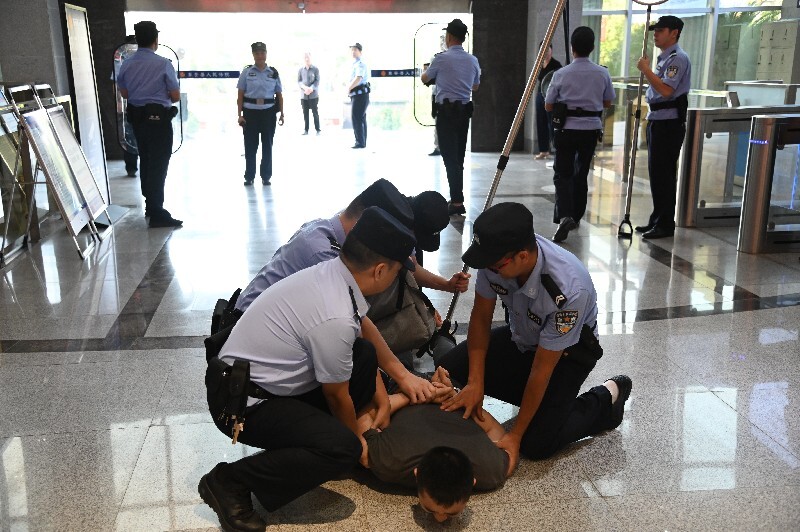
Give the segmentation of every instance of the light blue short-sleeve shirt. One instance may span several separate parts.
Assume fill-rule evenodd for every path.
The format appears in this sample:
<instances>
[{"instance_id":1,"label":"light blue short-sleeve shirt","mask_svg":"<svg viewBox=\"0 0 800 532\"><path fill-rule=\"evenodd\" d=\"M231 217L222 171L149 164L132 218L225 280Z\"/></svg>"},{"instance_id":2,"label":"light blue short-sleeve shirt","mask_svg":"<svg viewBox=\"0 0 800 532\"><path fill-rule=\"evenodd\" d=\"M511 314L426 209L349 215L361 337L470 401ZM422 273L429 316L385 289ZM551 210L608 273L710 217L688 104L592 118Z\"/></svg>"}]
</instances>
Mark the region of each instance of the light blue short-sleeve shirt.
<instances>
[{"instance_id":1,"label":"light blue short-sleeve shirt","mask_svg":"<svg viewBox=\"0 0 800 532\"><path fill-rule=\"evenodd\" d=\"M244 69L241 73L237 83L237 89L243 90L245 98L262 99L273 99L276 93L282 93L282 84L280 78L271 67L267 66L264 70L260 70L257 66L253 65ZM276 103L260 104L244 102L242 108L261 110L273 107Z\"/></svg>"},{"instance_id":2,"label":"light blue short-sleeve shirt","mask_svg":"<svg viewBox=\"0 0 800 532\"><path fill-rule=\"evenodd\" d=\"M614 101L615 95L610 76L607 69L592 62L588 58L580 57L574 59L572 63L554 72L552 80L548 88L545 100L546 104L565 103L570 110L581 109L585 111L602 111L604 107L604 101ZM563 129L582 130L594 130L602 128L602 122L600 117L577 117L571 116L566 118Z\"/></svg>"},{"instance_id":3,"label":"light blue short-sleeve shirt","mask_svg":"<svg viewBox=\"0 0 800 532\"><path fill-rule=\"evenodd\" d=\"M664 83L673 88L674 92L669 98L662 97L654 88L649 87L646 93L646 100L648 104L657 103L673 100L689 92L691 83L691 62L684 50L677 44L663 51L657 58L657 64L654 72ZM655 120L678 119L678 109L672 108L670 109L662 109L648 112L647 120Z\"/></svg>"},{"instance_id":4,"label":"light blue short-sleeve shirt","mask_svg":"<svg viewBox=\"0 0 800 532\"><path fill-rule=\"evenodd\" d=\"M128 104L135 106L143 106L149 104L159 104L167 108L172 107L172 102L169 96L169 92L179 89L176 71L169 60L156 54L151 48L144 48L140 47L136 52L125 60L120 67L117 79L118 88L128 90Z\"/></svg>"},{"instance_id":5,"label":"light blue short-sleeve shirt","mask_svg":"<svg viewBox=\"0 0 800 532\"><path fill-rule=\"evenodd\" d=\"M533 351L540 345L547 350L560 351L578 343L583 324L594 327L597 321L596 292L589 273L584 266L573 254L537 234L536 238L539 249L537 264L525 284L520 287L515 279L506 279L486 269L478 270L475 292L486 299L500 298L509 310L509 322L513 341L521 351ZM541 281L541 274L549 274L567 301L559 308Z\"/></svg>"},{"instance_id":6,"label":"light blue short-sleeve shirt","mask_svg":"<svg viewBox=\"0 0 800 532\"><path fill-rule=\"evenodd\" d=\"M435 80L436 90L436 102L442 104L446 98L451 102L468 103L471 98L473 86L479 85L481 72L478 59L464 50L462 45L452 45L444 52L436 54L426 72L427 77Z\"/></svg>"},{"instance_id":7,"label":"light blue short-sleeve shirt","mask_svg":"<svg viewBox=\"0 0 800 532\"><path fill-rule=\"evenodd\" d=\"M291 237L289 241L278 249L270 260L257 274L240 295L235 306L239 311L245 311L256 298L260 294L276 282L293 274L324 261L330 260L338 257L340 252L332 248L331 238L341 245L345 238L345 232L338 214L330 219L318 219L306 223Z\"/></svg>"},{"instance_id":8,"label":"light blue short-sleeve shirt","mask_svg":"<svg viewBox=\"0 0 800 532\"><path fill-rule=\"evenodd\" d=\"M222 361L231 364L236 360L250 361L251 381L272 393L281 396L296 396L312 390L325 383L339 383L348 381L351 377L353 361L352 356L353 345L361 330L359 316L365 315L369 307L352 275L340 258L308 268L274 284L267 293L257 298L235 325L219 356ZM259 401L250 397L249 405ZM357 308L357 316L353 304L354 300Z\"/></svg>"}]
</instances>

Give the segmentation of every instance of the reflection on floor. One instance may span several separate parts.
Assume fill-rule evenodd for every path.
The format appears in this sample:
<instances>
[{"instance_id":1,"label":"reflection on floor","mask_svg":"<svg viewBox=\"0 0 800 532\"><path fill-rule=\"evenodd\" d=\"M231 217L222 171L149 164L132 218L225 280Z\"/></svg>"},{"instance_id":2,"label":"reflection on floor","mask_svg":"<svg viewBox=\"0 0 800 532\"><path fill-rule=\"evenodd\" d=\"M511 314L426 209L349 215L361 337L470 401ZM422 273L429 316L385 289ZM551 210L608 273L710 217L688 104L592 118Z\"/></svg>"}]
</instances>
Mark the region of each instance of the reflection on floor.
<instances>
[{"instance_id":1,"label":"reflection on floor","mask_svg":"<svg viewBox=\"0 0 800 532\"><path fill-rule=\"evenodd\" d=\"M188 142L174 157L169 176L166 207L186 224L182 230L148 229L142 214L138 179L127 178L120 162L110 162L114 202L131 207L96 252L81 263L59 219L44 223L45 238L0 273L0 528L4 530L161 530L216 529L217 519L196 493L197 480L218 461L232 461L254 449L232 444L213 427L205 406L203 340L214 302L245 283L303 221L333 214L375 178L389 178L407 195L431 188L447 193L441 158L426 155L431 151L429 129L407 134L372 131L368 150L351 150L352 138L348 132L324 131L321 137L301 137L299 126L278 128L273 186L243 187L240 137ZM606 354L586 383L588 387L622 371L636 382L623 424L617 430L580 442L549 461L525 461L501 491L474 496L468 511L448 527L478 530L530 530L799 529L800 525L800 267L797 254L749 256L735 252L735 229L677 230L674 239L626 242L616 239L626 192L614 174L598 169L591 178L589 214L563 245L588 265L599 295L601 340ZM370 489L359 475L325 484L267 518L276 530L409 530L442 528L416 506L412 495ZM460 258L495 172L498 154L471 154L466 161L468 214L443 232L441 251L426 255L426 266L448 276L461 268ZM538 233L552 235L553 172L527 154L512 154L495 201L519 201L532 208ZM650 202L646 184L637 183L633 200L633 223L644 222ZM472 297L470 290L456 304L455 320L466 323ZM504 420L513 415L513 408L495 402L491 408ZM432 299L444 313L451 298L431 292Z\"/></svg>"}]
</instances>

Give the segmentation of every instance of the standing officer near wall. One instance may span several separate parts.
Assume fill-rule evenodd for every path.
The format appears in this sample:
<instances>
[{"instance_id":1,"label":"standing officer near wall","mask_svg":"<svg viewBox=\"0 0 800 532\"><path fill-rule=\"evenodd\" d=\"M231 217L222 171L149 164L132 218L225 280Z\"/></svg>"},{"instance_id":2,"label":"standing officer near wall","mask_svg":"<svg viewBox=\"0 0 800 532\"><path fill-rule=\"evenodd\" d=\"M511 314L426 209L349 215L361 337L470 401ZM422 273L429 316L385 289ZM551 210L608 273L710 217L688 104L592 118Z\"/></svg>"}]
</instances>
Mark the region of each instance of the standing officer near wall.
<instances>
[{"instance_id":1,"label":"standing officer near wall","mask_svg":"<svg viewBox=\"0 0 800 532\"><path fill-rule=\"evenodd\" d=\"M244 186L252 186L255 176L255 161L260 141L262 146L262 156L260 166L260 175L264 186L269 186L272 175L272 148L276 125L277 112L281 115L277 121L282 127L284 122L282 86L278 71L273 67L268 67L266 63L267 55L266 45L262 42L257 42L250 45L255 64L247 67L242 71L237 84L238 94L237 101L239 125L243 127L246 167L244 178Z\"/></svg>"},{"instance_id":2,"label":"standing officer near wall","mask_svg":"<svg viewBox=\"0 0 800 532\"><path fill-rule=\"evenodd\" d=\"M312 112L316 134L319 135L321 131L318 109L319 95L318 91L319 87L319 70L316 66L312 65L310 52L304 53L304 66L299 69L298 74L298 84L302 92L301 99L301 103L304 119L304 135L307 135L309 130L309 110Z\"/></svg>"},{"instance_id":3,"label":"standing officer near wall","mask_svg":"<svg viewBox=\"0 0 800 532\"><path fill-rule=\"evenodd\" d=\"M182 221L173 218L163 206L165 181L172 152L173 134L171 121L178 112L171 104L180 100L179 84L176 73L170 61L155 54L158 44L158 31L154 22L142 21L134 25L138 50L122 64L117 79L120 95L128 100L127 119L133 127L140 158L140 178L142 194L145 198L145 216L150 218L149 227L182 227Z\"/></svg>"},{"instance_id":4,"label":"standing officer near wall","mask_svg":"<svg viewBox=\"0 0 800 532\"><path fill-rule=\"evenodd\" d=\"M589 27L581 26L573 31L570 41L574 62L555 72L545 99L545 109L553 114L555 155L553 180L556 190L556 198L553 221L559 225L553 237L553 242L562 242L567 238L569 231L577 228L580 220L585 213L588 193L588 175L598 139L602 132L602 109L610 107L615 95L610 76L607 69L591 62L588 57L594 48L595 34Z\"/></svg>"},{"instance_id":5,"label":"standing officer near wall","mask_svg":"<svg viewBox=\"0 0 800 532\"><path fill-rule=\"evenodd\" d=\"M437 106L436 127L441 155L446 168L450 191L449 215L465 214L463 187L463 170L469 124L473 111L471 96L478 89L480 81L480 67L477 58L465 51L462 45L466 37L467 27L460 19L454 19L447 25L445 40L447 51L436 55L428 68L423 73L420 80L427 85L436 84L436 102Z\"/></svg>"},{"instance_id":6,"label":"standing officer near wall","mask_svg":"<svg viewBox=\"0 0 800 532\"><path fill-rule=\"evenodd\" d=\"M369 81L369 71L366 65L361 58L363 46L357 42L350 47L354 61L348 87L348 95L351 100L351 118L355 139L355 144L351 147L354 149L361 149L366 147L367 137L367 121L366 112L370 102L369 94L371 91Z\"/></svg>"},{"instance_id":7,"label":"standing officer near wall","mask_svg":"<svg viewBox=\"0 0 800 532\"><path fill-rule=\"evenodd\" d=\"M647 225L634 228L647 240L674 236L675 225L676 185L678 159L686 131L686 115L691 79L691 63L688 56L677 43L684 25L682 19L672 16L663 16L648 29L654 31L654 45L663 52L658 56L655 73L650 67L650 59L645 56L638 61L637 68L643 73L650 85L646 93L646 100L649 107L647 132L648 154L648 163L653 209Z\"/></svg>"}]
</instances>

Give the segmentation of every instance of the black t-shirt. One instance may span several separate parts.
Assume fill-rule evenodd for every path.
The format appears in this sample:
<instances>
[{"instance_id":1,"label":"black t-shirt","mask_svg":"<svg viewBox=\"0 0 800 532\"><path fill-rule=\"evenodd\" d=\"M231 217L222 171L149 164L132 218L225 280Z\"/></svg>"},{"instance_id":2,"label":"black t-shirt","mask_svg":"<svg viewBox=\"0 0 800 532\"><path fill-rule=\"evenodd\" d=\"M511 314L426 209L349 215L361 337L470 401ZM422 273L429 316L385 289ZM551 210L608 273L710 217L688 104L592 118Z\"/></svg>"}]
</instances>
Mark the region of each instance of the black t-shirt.
<instances>
[{"instance_id":1,"label":"black t-shirt","mask_svg":"<svg viewBox=\"0 0 800 532\"><path fill-rule=\"evenodd\" d=\"M369 450L369 462L372 473L381 480L410 487L416 486L413 470L427 451L438 446L452 447L465 453L471 462L477 482L475 488L479 490L490 490L502 486L505 481L509 460L508 454L496 446L476 423L470 419L463 419L463 411L450 412L442 411L436 404L408 405L392 417L390 426L383 431L369 430L365 434Z\"/></svg>"}]
</instances>

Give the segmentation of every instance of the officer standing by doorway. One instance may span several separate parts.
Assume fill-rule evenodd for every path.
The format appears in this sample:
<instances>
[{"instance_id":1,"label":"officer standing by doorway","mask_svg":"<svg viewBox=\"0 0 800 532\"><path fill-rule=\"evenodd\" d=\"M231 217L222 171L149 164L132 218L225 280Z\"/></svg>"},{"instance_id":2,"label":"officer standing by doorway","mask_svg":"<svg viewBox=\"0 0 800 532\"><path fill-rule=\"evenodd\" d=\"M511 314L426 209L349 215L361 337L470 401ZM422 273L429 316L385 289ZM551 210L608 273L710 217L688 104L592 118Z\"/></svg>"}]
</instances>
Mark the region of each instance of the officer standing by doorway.
<instances>
[{"instance_id":1,"label":"officer standing by doorway","mask_svg":"<svg viewBox=\"0 0 800 532\"><path fill-rule=\"evenodd\" d=\"M556 150L553 179L556 191L556 198L553 222L559 224L553 238L553 242L562 242L567 238L569 231L577 228L579 222L585 213L588 193L588 175L597 142L602 130L602 109L610 107L615 95L610 76L607 69L591 62L588 56L594 49L595 34L590 27L580 26L573 31L570 41L574 61L554 73L545 100L545 110L553 113L554 126L554 143Z\"/></svg>"},{"instance_id":2,"label":"officer standing by doorway","mask_svg":"<svg viewBox=\"0 0 800 532\"><path fill-rule=\"evenodd\" d=\"M421 81L427 85L435 83L437 88L435 100L437 105L436 128L441 155L446 168L450 192L449 215L465 215L463 188L463 168L470 120L473 112L472 93L478 90L480 79L480 67L477 58L465 51L462 45L466 37L467 27L460 19L454 19L447 25L445 41L448 50L435 56L430 65L422 74Z\"/></svg>"},{"instance_id":3,"label":"officer standing by doorway","mask_svg":"<svg viewBox=\"0 0 800 532\"><path fill-rule=\"evenodd\" d=\"M238 94L237 101L239 125L243 127L246 167L244 178L244 186L252 186L255 176L255 161L260 142L262 147L262 154L260 166L260 175L264 186L271 185L272 170L272 147L276 126L276 122L282 126L284 122L282 86L278 71L273 67L268 67L266 63L267 55L266 45L262 42L254 42L251 47L255 64L247 67L242 71L237 84Z\"/></svg>"},{"instance_id":4,"label":"officer standing by doorway","mask_svg":"<svg viewBox=\"0 0 800 532\"><path fill-rule=\"evenodd\" d=\"M319 76L319 70L316 66L312 65L310 52L305 52L304 57L304 66L299 69L298 74L298 85L302 92L301 99L304 121L304 131L303 135L307 135L309 130L309 110L312 111L315 129L318 136L321 132L318 108L319 96L318 92L320 79Z\"/></svg>"},{"instance_id":5,"label":"officer standing by doorway","mask_svg":"<svg viewBox=\"0 0 800 532\"><path fill-rule=\"evenodd\" d=\"M163 207L165 181L172 152L173 132L171 121L178 112L171 104L180 100L180 92L176 72L170 61L156 54L159 32L154 21L141 21L134 25L135 36L138 47L137 51L121 65L117 80L121 96L128 100L127 119L133 127L140 158L140 178L142 194L145 198L145 216L150 218L148 227L182 227L182 221L176 219Z\"/></svg>"},{"instance_id":6,"label":"officer standing by doorway","mask_svg":"<svg viewBox=\"0 0 800 532\"><path fill-rule=\"evenodd\" d=\"M354 132L355 140L355 144L351 147L354 149L362 149L366 147L367 137L367 121L366 112L370 102L369 94L371 91L369 81L369 71L362 59L362 52L363 48L361 44L357 42L349 48L351 48L351 52L354 59L348 89L348 95L351 100L351 120Z\"/></svg>"},{"instance_id":7,"label":"officer standing by doorway","mask_svg":"<svg viewBox=\"0 0 800 532\"><path fill-rule=\"evenodd\" d=\"M654 45L660 49L655 72L650 67L650 59L645 56L638 61L637 67L644 75L650 85L646 93L646 98L649 108L647 119L648 168L653 206L647 225L635 227L636 232L641 233L644 239L656 239L674 236L675 225L676 185L678 160L686 131L686 115L691 79L691 63L688 56L678 43L684 24L681 19L673 16L663 16L648 29L654 31Z\"/></svg>"}]
</instances>

